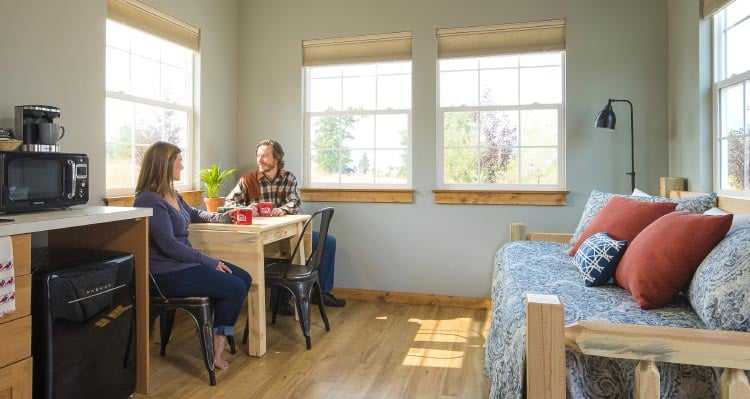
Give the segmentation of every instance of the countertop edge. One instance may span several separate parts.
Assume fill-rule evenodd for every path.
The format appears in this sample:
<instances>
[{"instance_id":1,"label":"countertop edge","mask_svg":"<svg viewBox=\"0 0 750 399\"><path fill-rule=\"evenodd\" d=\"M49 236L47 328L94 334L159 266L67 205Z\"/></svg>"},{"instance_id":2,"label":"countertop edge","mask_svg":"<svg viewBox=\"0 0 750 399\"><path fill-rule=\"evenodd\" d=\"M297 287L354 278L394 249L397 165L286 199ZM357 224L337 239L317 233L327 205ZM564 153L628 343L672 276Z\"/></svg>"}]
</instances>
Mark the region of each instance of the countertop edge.
<instances>
[{"instance_id":1,"label":"countertop edge","mask_svg":"<svg viewBox=\"0 0 750 399\"><path fill-rule=\"evenodd\" d=\"M148 217L152 216L153 212L151 208L118 207L102 206L76 206L71 208L56 210L47 210L31 212L4 214L0 215L0 219L12 219L12 221L0 222L0 236L23 234L102 223Z\"/></svg>"}]
</instances>

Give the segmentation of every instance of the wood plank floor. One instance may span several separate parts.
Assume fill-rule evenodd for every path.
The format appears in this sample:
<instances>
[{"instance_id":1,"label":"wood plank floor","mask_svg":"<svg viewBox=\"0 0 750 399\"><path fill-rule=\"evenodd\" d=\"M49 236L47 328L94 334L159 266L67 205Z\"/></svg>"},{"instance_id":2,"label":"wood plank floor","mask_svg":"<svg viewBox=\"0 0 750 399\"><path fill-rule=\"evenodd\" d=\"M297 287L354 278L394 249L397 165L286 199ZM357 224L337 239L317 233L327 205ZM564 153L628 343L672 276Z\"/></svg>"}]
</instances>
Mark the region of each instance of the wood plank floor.
<instances>
[{"instance_id":1,"label":"wood plank floor","mask_svg":"<svg viewBox=\"0 0 750 399\"><path fill-rule=\"evenodd\" d=\"M225 357L230 363L229 370L217 370L217 386L209 387L207 373L202 363L192 320L178 317L166 357L159 356L159 343L151 343L151 398L327 398L487 398L489 389L487 380L482 371L485 343L489 325L489 311L422 305L409 305L357 300L350 300L345 308L327 308L332 331L326 333L316 307L312 317L312 350L306 350L303 336L293 317L280 316L277 324L268 326L268 352L261 358L250 357L239 349L247 350L238 340L238 353L234 356L225 351ZM241 338L241 329L237 328L237 337ZM244 325L242 318L237 325Z\"/></svg>"}]
</instances>

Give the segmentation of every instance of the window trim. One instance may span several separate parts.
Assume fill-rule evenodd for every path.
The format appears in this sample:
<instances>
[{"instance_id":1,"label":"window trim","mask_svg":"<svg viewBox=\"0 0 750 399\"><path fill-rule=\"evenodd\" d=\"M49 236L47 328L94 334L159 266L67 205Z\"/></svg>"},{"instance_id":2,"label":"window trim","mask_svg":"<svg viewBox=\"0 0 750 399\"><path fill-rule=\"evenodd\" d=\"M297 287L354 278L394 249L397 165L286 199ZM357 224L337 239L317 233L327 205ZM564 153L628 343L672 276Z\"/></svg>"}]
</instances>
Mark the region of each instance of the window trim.
<instances>
[{"instance_id":1,"label":"window trim","mask_svg":"<svg viewBox=\"0 0 750 399\"><path fill-rule=\"evenodd\" d=\"M436 95L437 107L436 124L437 128L436 153L437 168L436 173L436 183L437 191L458 191L471 192L475 191L500 192L548 191L553 192L564 191L566 186L566 93L566 49L558 50L561 54L561 104L523 104L508 106L484 106L480 105L461 107L440 107L440 73L439 58L437 66L436 83L437 88ZM558 109L558 115L558 184L553 185L511 184L462 184L444 183L444 153L445 149L444 142L444 112L478 112L535 110L537 109ZM513 53L513 55L532 54L534 52L524 52L522 53ZM477 58L488 57L485 55L461 58ZM481 88L481 82L478 83Z\"/></svg>"},{"instance_id":2,"label":"window trim","mask_svg":"<svg viewBox=\"0 0 750 399\"><path fill-rule=\"evenodd\" d=\"M715 13L712 19L713 29L713 44L712 59L713 71L712 98L712 149L713 189L720 195L750 198L750 191L727 190L721 188L723 161L721 154L722 140L720 132L721 118L721 90L750 80L750 69L725 78L727 51L724 33L727 28L724 24L724 8ZM750 15L732 25L735 26L744 22L749 23ZM750 125L750 120L745 122Z\"/></svg>"},{"instance_id":3,"label":"window trim","mask_svg":"<svg viewBox=\"0 0 750 399\"><path fill-rule=\"evenodd\" d=\"M331 192L335 190L357 190L361 192L368 193L380 190L411 190L413 182L413 153L412 148L413 134L413 92L412 96L412 107L408 109L383 109L348 111L309 111L310 105L310 68L320 65L303 66L304 91L303 104L303 167L304 189L317 189L322 193L326 191ZM312 129L311 122L313 117L325 116L398 115L407 115L407 142L405 150L407 154L406 164L407 170L406 183L402 184L372 183L313 183L311 178L312 160ZM333 64L341 66L386 63L393 62L410 62L411 69L410 76L413 82L413 61L409 60L385 61L379 61L363 63L353 63ZM379 201L365 201L369 202L381 202ZM388 73L381 76L389 76ZM377 96L377 86L375 95ZM378 150L373 147L373 151Z\"/></svg>"},{"instance_id":4,"label":"window trim","mask_svg":"<svg viewBox=\"0 0 750 399\"><path fill-rule=\"evenodd\" d=\"M184 105L172 102L166 102L116 91L105 90L105 114L106 112L106 100L110 98L125 101L179 111L186 112L187 124L183 155L183 178L186 184L176 184L175 189L179 191L186 191L193 190L195 180L191 172L196 157L195 148L195 119L196 89L198 85L196 70L198 59L198 52L194 48L188 47L164 37L160 37L150 32L144 32L156 38L169 42L185 48L191 52L190 63L190 74L184 77L189 91L186 95L190 105ZM132 195L137 184L137 176L135 176L134 186L125 188L107 188L105 182L105 196L111 197ZM129 26L118 19L107 18L113 22L134 30L139 29ZM126 50L131 58L133 54L132 48ZM160 65L171 65L162 63L161 60L156 60ZM106 168L107 162L105 159L105 181L106 179ZM122 51L126 49L112 47ZM105 41L105 48L110 47ZM131 142L131 147L136 146ZM105 68L107 61L105 56ZM121 0L112 0L116 2Z\"/></svg>"}]
</instances>

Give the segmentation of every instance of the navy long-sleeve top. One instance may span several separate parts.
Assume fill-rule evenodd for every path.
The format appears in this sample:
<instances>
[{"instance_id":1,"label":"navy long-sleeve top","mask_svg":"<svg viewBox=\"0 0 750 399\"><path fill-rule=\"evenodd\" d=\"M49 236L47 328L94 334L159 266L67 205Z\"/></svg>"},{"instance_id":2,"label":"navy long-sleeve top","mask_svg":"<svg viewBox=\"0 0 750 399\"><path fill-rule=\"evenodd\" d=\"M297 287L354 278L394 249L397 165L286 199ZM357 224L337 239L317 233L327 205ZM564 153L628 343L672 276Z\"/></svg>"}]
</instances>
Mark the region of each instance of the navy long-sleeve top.
<instances>
[{"instance_id":1,"label":"navy long-sleeve top","mask_svg":"<svg viewBox=\"0 0 750 399\"><path fill-rule=\"evenodd\" d=\"M188 239L188 227L191 222L202 222L231 223L231 219L228 213L213 213L194 208L187 204L182 197L178 195L179 210L169 205L163 197L153 191L144 191L135 196L134 207L148 207L153 209L153 216L149 218L149 259L150 269L153 274L171 272L201 265L208 267L215 268L219 260L194 249Z\"/></svg>"}]
</instances>

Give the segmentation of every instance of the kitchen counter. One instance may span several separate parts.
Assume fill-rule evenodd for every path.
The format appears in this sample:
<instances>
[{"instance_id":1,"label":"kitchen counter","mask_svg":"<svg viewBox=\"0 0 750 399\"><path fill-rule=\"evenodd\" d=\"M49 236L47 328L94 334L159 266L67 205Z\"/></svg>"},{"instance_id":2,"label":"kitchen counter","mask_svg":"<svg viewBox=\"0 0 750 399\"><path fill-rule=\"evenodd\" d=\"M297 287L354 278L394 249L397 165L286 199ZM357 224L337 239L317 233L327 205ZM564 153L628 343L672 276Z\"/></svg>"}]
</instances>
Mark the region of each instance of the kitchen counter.
<instances>
[{"instance_id":1,"label":"kitchen counter","mask_svg":"<svg viewBox=\"0 0 750 399\"><path fill-rule=\"evenodd\" d=\"M150 217L153 209L147 208L92 206L75 206L67 209L55 210L42 210L31 212L0 214L0 236L22 234L53 230L95 224L126 220L143 217Z\"/></svg>"},{"instance_id":2,"label":"kitchen counter","mask_svg":"<svg viewBox=\"0 0 750 399\"><path fill-rule=\"evenodd\" d=\"M149 331L148 244L148 219L152 214L151 208L93 206L75 206L67 209L55 210L44 210L22 213L0 214L0 236L12 236L14 243L14 258L25 259L30 263L31 241L30 233L47 232L47 242L50 247L85 248L112 250L133 253L135 262L136 356L136 393L147 395L149 390L149 377L148 336ZM31 399L31 359L10 356L10 360L23 359L1 369L0 376L0 392L16 392L8 398ZM0 324L0 329L4 324L11 332L6 334L30 347L31 333L29 309L30 289L26 290L30 283L30 274L18 279L23 285L19 288L18 283L17 307L25 310L24 314L17 312L10 317L22 318ZM28 323L28 328L17 327L14 323Z\"/></svg>"}]
</instances>

